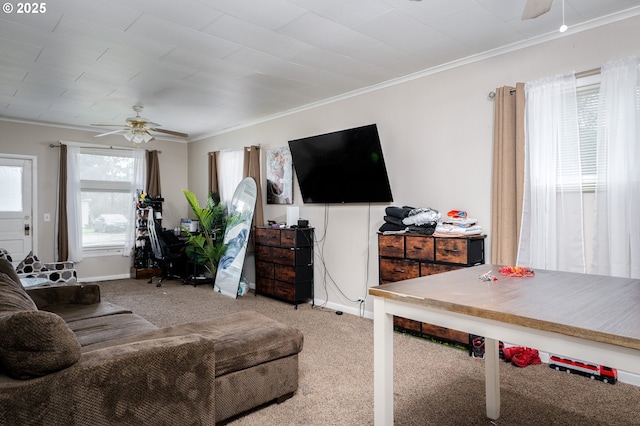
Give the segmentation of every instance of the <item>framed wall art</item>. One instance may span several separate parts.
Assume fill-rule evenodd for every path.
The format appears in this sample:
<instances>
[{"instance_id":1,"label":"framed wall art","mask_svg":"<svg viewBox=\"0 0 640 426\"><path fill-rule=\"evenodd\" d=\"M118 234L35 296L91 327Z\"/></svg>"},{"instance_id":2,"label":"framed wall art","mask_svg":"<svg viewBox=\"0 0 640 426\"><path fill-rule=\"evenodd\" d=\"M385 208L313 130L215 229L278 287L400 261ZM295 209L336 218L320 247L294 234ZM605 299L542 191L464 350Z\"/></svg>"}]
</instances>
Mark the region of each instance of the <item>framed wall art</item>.
<instances>
[{"instance_id":1,"label":"framed wall art","mask_svg":"<svg viewBox=\"0 0 640 426\"><path fill-rule=\"evenodd\" d=\"M279 147L267 151L267 204L293 204L293 164L289 147Z\"/></svg>"}]
</instances>

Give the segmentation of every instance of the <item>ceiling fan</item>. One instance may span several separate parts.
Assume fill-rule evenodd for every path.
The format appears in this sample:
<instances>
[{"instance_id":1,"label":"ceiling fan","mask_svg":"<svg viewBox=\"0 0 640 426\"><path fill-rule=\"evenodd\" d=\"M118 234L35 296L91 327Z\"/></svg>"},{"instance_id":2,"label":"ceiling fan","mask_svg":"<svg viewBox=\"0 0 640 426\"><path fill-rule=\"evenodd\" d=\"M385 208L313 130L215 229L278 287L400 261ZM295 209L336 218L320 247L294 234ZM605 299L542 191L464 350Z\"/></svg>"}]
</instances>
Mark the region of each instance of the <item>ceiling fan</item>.
<instances>
[{"instance_id":1,"label":"ceiling fan","mask_svg":"<svg viewBox=\"0 0 640 426\"><path fill-rule=\"evenodd\" d=\"M117 130L97 135L95 136L98 137L124 132L123 136L128 140L135 143L149 142L155 139L150 131L163 133L178 137L187 138L188 134L180 132L169 130L159 128L160 124L154 123L141 116L143 110L143 106L135 105L133 109L137 116L127 118L125 125L101 124L92 124L92 126L117 126L122 128Z\"/></svg>"},{"instance_id":2,"label":"ceiling fan","mask_svg":"<svg viewBox=\"0 0 640 426\"><path fill-rule=\"evenodd\" d=\"M552 6L553 0L527 0L522 16L522 20L534 19L548 12Z\"/></svg>"}]
</instances>

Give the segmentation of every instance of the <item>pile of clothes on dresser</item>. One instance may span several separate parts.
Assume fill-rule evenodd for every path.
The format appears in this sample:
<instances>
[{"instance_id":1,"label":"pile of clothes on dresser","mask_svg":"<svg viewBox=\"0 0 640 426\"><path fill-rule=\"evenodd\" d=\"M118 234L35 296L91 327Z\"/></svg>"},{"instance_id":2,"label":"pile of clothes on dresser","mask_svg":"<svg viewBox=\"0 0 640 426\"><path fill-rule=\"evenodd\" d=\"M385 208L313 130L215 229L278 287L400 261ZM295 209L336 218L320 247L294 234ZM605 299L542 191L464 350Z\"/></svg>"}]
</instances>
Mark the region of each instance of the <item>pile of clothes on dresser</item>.
<instances>
[{"instance_id":1,"label":"pile of clothes on dresser","mask_svg":"<svg viewBox=\"0 0 640 426\"><path fill-rule=\"evenodd\" d=\"M396 206L390 206L385 209L384 224L379 228L379 232L384 234L407 233L411 233L450 237L455 236L469 236L482 234L482 227L477 224L477 220L469 217L466 211L460 210L452 210L447 213L446 217L441 217L440 211L430 208L418 208L407 206L400 207Z\"/></svg>"}]
</instances>

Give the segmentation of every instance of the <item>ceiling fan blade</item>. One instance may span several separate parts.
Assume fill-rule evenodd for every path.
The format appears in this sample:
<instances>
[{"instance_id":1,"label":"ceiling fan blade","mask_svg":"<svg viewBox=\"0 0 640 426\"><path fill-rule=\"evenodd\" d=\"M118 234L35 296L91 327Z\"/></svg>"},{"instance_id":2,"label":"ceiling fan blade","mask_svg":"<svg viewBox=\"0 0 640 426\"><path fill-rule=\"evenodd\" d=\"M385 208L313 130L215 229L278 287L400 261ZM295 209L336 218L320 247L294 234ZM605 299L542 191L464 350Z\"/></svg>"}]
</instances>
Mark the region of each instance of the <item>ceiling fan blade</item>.
<instances>
[{"instance_id":1,"label":"ceiling fan blade","mask_svg":"<svg viewBox=\"0 0 640 426\"><path fill-rule=\"evenodd\" d=\"M104 136L118 133L126 131L128 129L119 129L117 130L116 130L109 132L96 135L94 136L96 137L100 137Z\"/></svg>"},{"instance_id":2,"label":"ceiling fan blade","mask_svg":"<svg viewBox=\"0 0 640 426\"><path fill-rule=\"evenodd\" d=\"M168 130L157 128L150 128L149 130L163 133L179 137L186 138L188 137L188 134L180 132Z\"/></svg>"},{"instance_id":3,"label":"ceiling fan blade","mask_svg":"<svg viewBox=\"0 0 640 426\"><path fill-rule=\"evenodd\" d=\"M522 20L534 19L546 13L550 10L553 0L527 0L522 16Z\"/></svg>"},{"instance_id":4,"label":"ceiling fan blade","mask_svg":"<svg viewBox=\"0 0 640 426\"><path fill-rule=\"evenodd\" d=\"M123 127L123 124L91 124L91 126L102 126L119 127Z\"/></svg>"}]
</instances>

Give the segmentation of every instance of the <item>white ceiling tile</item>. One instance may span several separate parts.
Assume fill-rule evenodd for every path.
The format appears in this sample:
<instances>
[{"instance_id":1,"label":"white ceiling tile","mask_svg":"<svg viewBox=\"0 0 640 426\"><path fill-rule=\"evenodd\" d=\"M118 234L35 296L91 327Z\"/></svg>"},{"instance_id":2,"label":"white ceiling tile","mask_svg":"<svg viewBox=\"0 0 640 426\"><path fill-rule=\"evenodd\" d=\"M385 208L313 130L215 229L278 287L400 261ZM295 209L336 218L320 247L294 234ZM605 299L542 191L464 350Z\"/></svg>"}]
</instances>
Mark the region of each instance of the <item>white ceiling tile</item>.
<instances>
[{"instance_id":1,"label":"white ceiling tile","mask_svg":"<svg viewBox=\"0 0 640 426\"><path fill-rule=\"evenodd\" d=\"M376 40L352 29L314 14L309 13L302 16L283 27L278 30L279 33L284 34L290 37L304 42L315 47L341 54L349 55L361 49L369 48L377 43Z\"/></svg>"},{"instance_id":2,"label":"white ceiling tile","mask_svg":"<svg viewBox=\"0 0 640 426\"><path fill-rule=\"evenodd\" d=\"M582 18L588 20L611 13L611 3L600 0L565 0L565 10L570 8L573 10ZM623 10L640 6L640 0L616 0L616 9ZM558 9L562 9L559 6L558 4Z\"/></svg>"},{"instance_id":3,"label":"white ceiling tile","mask_svg":"<svg viewBox=\"0 0 640 426\"><path fill-rule=\"evenodd\" d=\"M0 17L0 36L9 32L16 32L19 34L35 30L39 32L44 32L51 33L55 28L62 15L62 13L49 9L45 14L30 14L8 13L3 13ZM19 26L24 29L20 31ZM8 3L13 4L13 2Z\"/></svg>"},{"instance_id":4,"label":"white ceiling tile","mask_svg":"<svg viewBox=\"0 0 640 426\"><path fill-rule=\"evenodd\" d=\"M424 23L430 23L475 7L483 0L455 0L457 1L445 0L411 1L403 0L386 0L388 4L404 14ZM497 0L513 3L519 3L513 0Z\"/></svg>"},{"instance_id":5,"label":"white ceiling tile","mask_svg":"<svg viewBox=\"0 0 640 426\"><path fill-rule=\"evenodd\" d=\"M494 46L498 43L510 44L515 42L522 37L512 26L502 21L484 8L478 6L471 9L468 9L436 21L431 24L434 28L465 45L481 50L487 50L485 46Z\"/></svg>"},{"instance_id":6,"label":"white ceiling tile","mask_svg":"<svg viewBox=\"0 0 640 426\"><path fill-rule=\"evenodd\" d=\"M355 59L319 49L314 49L304 52L294 59L299 64L352 78L364 87L393 78L393 73ZM358 88L356 85L352 90Z\"/></svg>"},{"instance_id":7,"label":"white ceiling tile","mask_svg":"<svg viewBox=\"0 0 640 426\"><path fill-rule=\"evenodd\" d=\"M392 11L358 26L356 29L383 43L386 43L408 52L413 53L423 50L427 47L436 43L443 37L443 34L410 16L398 11ZM402 27L402 31L397 30Z\"/></svg>"},{"instance_id":8,"label":"white ceiling tile","mask_svg":"<svg viewBox=\"0 0 640 426\"><path fill-rule=\"evenodd\" d=\"M118 4L124 7L136 10L140 14L145 13L179 25L188 28L198 30L204 27L221 15L222 13L201 1L195 0L164 1L152 0L110 0L110 3Z\"/></svg>"},{"instance_id":9,"label":"white ceiling tile","mask_svg":"<svg viewBox=\"0 0 640 426\"><path fill-rule=\"evenodd\" d=\"M222 58L241 47L236 44L197 30L186 28L154 16L145 14L132 25L126 32L165 44L219 58Z\"/></svg>"},{"instance_id":10,"label":"white ceiling tile","mask_svg":"<svg viewBox=\"0 0 640 426\"><path fill-rule=\"evenodd\" d=\"M398 75L404 75L409 74L427 67L425 58L415 54L409 53L403 50L384 43L379 43L369 48L360 50L352 55L357 59L366 63L372 64L382 69L386 69Z\"/></svg>"},{"instance_id":11,"label":"white ceiling tile","mask_svg":"<svg viewBox=\"0 0 640 426\"><path fill-rule=\"evenodd\" d=\"M280 33L269 30L264 27L245 21L241 20L229 15L224 15L202 30L203 32L231 42L236 45L240 45L281 58L290 58L302 51L310 47L304 42Z\"/></svg>"},{"instance_id":12,"label":"white ceiling tile","mask_svg":"<svg viewBox=\"0 0 640 426\"><path fill-rule=\"evenodd\" d=\"M349 27L353 27L373 19L380 15L391 11L395 7L394 2L387 2L379 0L356 0L352 1L334 0L325 0L321 1L311 0L291 0L291 2L316 14L325 18ZM406 0L396 0L399 2L406 2Z\"/></svg>"},{"instance_id":13,"label":"white ceiling tile","mask_svg":"<svg viewBox=\"0 0 640 426\"><path fill-rule=\"evenodd\" d=\"M306 10L295 5L291 2L286 0L264 0L260 1L246 0L202 0L202 3L209 5L222 12L243 20L259 25L272 30L276 30L290 22L305 13Z\"/></svg>"},{"instance_id":14,"label":"white ceiling tile","mask_svg":"<svg viewBox=\"0 0 640 426\"><path fill-rule=\"evenodd\" d=\"M16 42L0 38L0 57L4 63L20 62L27 63L35 61L41 50L40 46L35 46L23 43Z\"/></svg>"},{"instance_id":15,"label":"white ceiling tile","mask_svg":"<svg viewBox=\"0 0 640 426\"><path fill-rule=\"evenodd\" d=\"M47 13L59 13L72 20L81 19L101 26L112 27L122 31L126 30L141 14L140 11L126 7L121 6L108 1L102 0L81 1L73 0L55 0L57 1L47 3Z\"/></svg>"}]
</instances>

